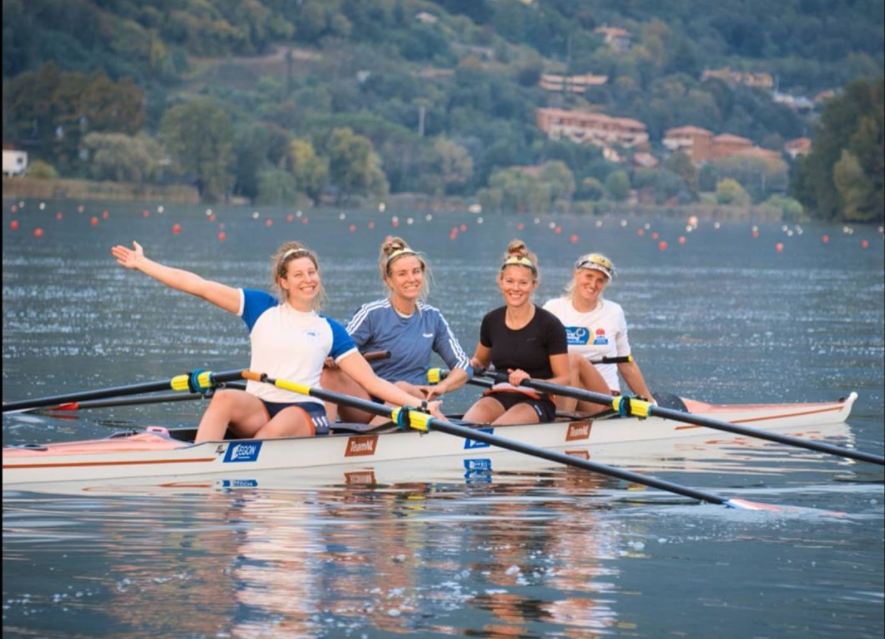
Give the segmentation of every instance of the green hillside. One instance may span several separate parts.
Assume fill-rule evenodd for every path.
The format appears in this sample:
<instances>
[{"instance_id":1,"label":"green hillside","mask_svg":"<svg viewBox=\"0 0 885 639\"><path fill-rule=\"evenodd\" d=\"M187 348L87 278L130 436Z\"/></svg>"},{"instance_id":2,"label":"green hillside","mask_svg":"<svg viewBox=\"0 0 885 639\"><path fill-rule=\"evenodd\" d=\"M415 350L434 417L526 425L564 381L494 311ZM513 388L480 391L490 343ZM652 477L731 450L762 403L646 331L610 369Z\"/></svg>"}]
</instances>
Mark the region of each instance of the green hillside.
<instances>
[{"instance_id":1,"label":"green hillside","mask_svg":"<svg viewBox=\"0 0 885 639\"><path fill-rule=\"evenodd\" d=\"M785 201L792 164L749 159L692 163L662 145L667 130L687 125L746 138L756 147L782 153L787 140L814 136L827 97L857 78L881 84L883 64L883 20L880 2L805 0L672 1L474 0L157 0L3 0L3 137L66 176L149 182L189 181L198 185L206 200L232 195L265 202L291 202L303 197L352 201L402 192L479 197L484 206L528 210L595 210L609 201L638 196L648 201L675 203L733 196L716 188L730 177L742 184L738 198ZM550 139L538 125L539 107L636 120L646 128L647 145L603 147ZM876 194L842 191L835 180L836 198L821 205L812 189L793 188L809 211L832 217L870 217ZM596 77L588 87L549 88L549 79L564 76ZM878 189L865 151L855 153L868 190ZM830 177L838 158L809 163ZM864 134L882 137L874 118Z\"/></svg>"}]
</instances>

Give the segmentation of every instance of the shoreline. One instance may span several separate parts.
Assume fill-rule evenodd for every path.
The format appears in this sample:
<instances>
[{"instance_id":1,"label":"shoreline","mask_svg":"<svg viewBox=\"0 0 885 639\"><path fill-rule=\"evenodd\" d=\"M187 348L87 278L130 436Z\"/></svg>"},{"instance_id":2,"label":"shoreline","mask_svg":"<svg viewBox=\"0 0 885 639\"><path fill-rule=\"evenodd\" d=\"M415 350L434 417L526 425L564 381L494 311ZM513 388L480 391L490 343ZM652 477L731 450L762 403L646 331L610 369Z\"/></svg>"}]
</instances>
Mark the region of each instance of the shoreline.
<instances>
[{"instance_id":1,"label":"shoreline","mask_svg":"<svg viewBox=\"0 0 885 639\"><path fill-rule=\"evenodd\" d=\"M33 199L48 200L92 200L194 204L203 204L196 187L187 185L153 185L72 179L42 179L23 177L3 177L3 200ZM680 206L655 206L617 203L609 205L604 212L599 206L593 213L582 213L574 210L567 212L549 212L538 214L518 213L514 215L573 215L581 217L598 218L614 215L627 217L660 218L673 220L695 218L701 221L736 222L783 222L783 215L780 210L762 206L746 207L697 203ZM439 213L465 212L474 200L466 197L438 197L413 193L390 194L385 200L387 214L413 211ZM347 205L332 206L326 205L306 207L313 210L328 208L351 210L363 208L376 208L379 203L358 198ZM240 201L231 201L226 206L262 206ZM477 213L492 218L505 214L496 212ZM264 205L274 207L287 205Z\"/></svg>"},{"instance_id":2,"label":"shoreline","mask_svg":"<svg viewBox=\"0 0 885 639\"><path fill-rule=\"evenodd\" d=\"M193 204L200 203L199 191L194 187L185 185L156 185L72 179L43 179L23 177L4 177L2 183L2 199L106 200L113 201L159 201L172 203Z\"/></svg>"}]
</instances>

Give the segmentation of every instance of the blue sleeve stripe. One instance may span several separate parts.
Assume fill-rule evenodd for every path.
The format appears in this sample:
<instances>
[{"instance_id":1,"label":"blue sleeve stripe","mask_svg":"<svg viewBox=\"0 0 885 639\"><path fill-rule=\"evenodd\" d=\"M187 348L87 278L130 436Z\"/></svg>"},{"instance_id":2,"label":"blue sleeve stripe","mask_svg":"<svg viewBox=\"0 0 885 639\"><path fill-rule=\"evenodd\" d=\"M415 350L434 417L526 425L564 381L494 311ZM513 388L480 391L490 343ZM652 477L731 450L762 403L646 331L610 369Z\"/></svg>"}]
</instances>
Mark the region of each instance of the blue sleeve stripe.
<instances>
[{"instance_id":1,"label":"blue sleeve stripe","mask_svg":"<svg viewBox=\"0 0 885 639\"><path fill-rule=\"evenodd\" d=\"M355 349L356 347L352 339L343 326L336 321L329 318L324 318L330 327L332 334L332 342L329 355L336 359L350 351Z\"/></svg>"},{"instance_id":2,"label":"blue sleeve stripe","mask_svg":"<svg viewBox=\"0 0 885 639\"><path fill-rule=\"evenodd\" d=\"M378 300L378 301L365 304L360 308L347 325L346 330L349 334L351 334L357 331L370 312L379 308L389 307L390 303L388 299Z\"/></svg>"}]
</instances>

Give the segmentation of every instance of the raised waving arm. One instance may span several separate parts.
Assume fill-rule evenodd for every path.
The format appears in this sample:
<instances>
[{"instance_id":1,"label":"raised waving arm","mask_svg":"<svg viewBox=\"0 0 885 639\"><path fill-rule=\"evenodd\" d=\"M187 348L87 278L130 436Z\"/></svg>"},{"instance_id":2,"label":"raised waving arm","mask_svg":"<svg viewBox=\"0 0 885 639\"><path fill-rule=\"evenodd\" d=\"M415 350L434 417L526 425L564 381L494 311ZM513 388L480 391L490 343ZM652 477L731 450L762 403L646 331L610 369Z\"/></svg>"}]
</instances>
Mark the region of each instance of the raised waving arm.
<instances>
[{"instance_id":1,"label":"raised waving arm","mask_svg":"<svg viewBox=\"0 0 885 639\"><path fill-rule=\"evenodd\" d=\"M206 279L186 270L165 266L146 257L141 245L133 241L133 249L120 245L112 247L111 252L118 264L126 268L140 271L169 287L201 298L231 313L238 313L240 304L240 293L238 289Z\"/></svg>"}]
</instances>

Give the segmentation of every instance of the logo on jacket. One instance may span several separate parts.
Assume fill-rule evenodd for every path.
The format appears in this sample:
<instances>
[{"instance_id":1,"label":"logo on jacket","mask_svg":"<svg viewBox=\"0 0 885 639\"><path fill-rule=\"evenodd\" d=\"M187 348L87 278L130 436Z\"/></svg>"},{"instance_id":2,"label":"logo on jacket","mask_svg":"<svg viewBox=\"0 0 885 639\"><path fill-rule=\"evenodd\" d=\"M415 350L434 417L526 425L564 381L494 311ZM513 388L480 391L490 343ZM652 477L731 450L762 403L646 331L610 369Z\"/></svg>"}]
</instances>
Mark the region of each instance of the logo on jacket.
<instances>
[{"instance_id":1,"label":"logo on jacket","mask_svg":"<svg viewBox=\"0 0 885 639\"><path fill-rule=\"evenodd\" d=\"M603 328L597 328L595 337L593 345L608 345L609 341L607 337Z\"/></svg>"},{"instance_id":2,"label":"logo on jacket","mask_svg":"<svg viewBox=\"0 0 885 639\"><path fill-rule=\"evenodd\" d=\"M566 328L567 343L570 345L586 345L589 340L589 331L584 327L578 327L570 326Z\"/></svg>"}]
</instances>

